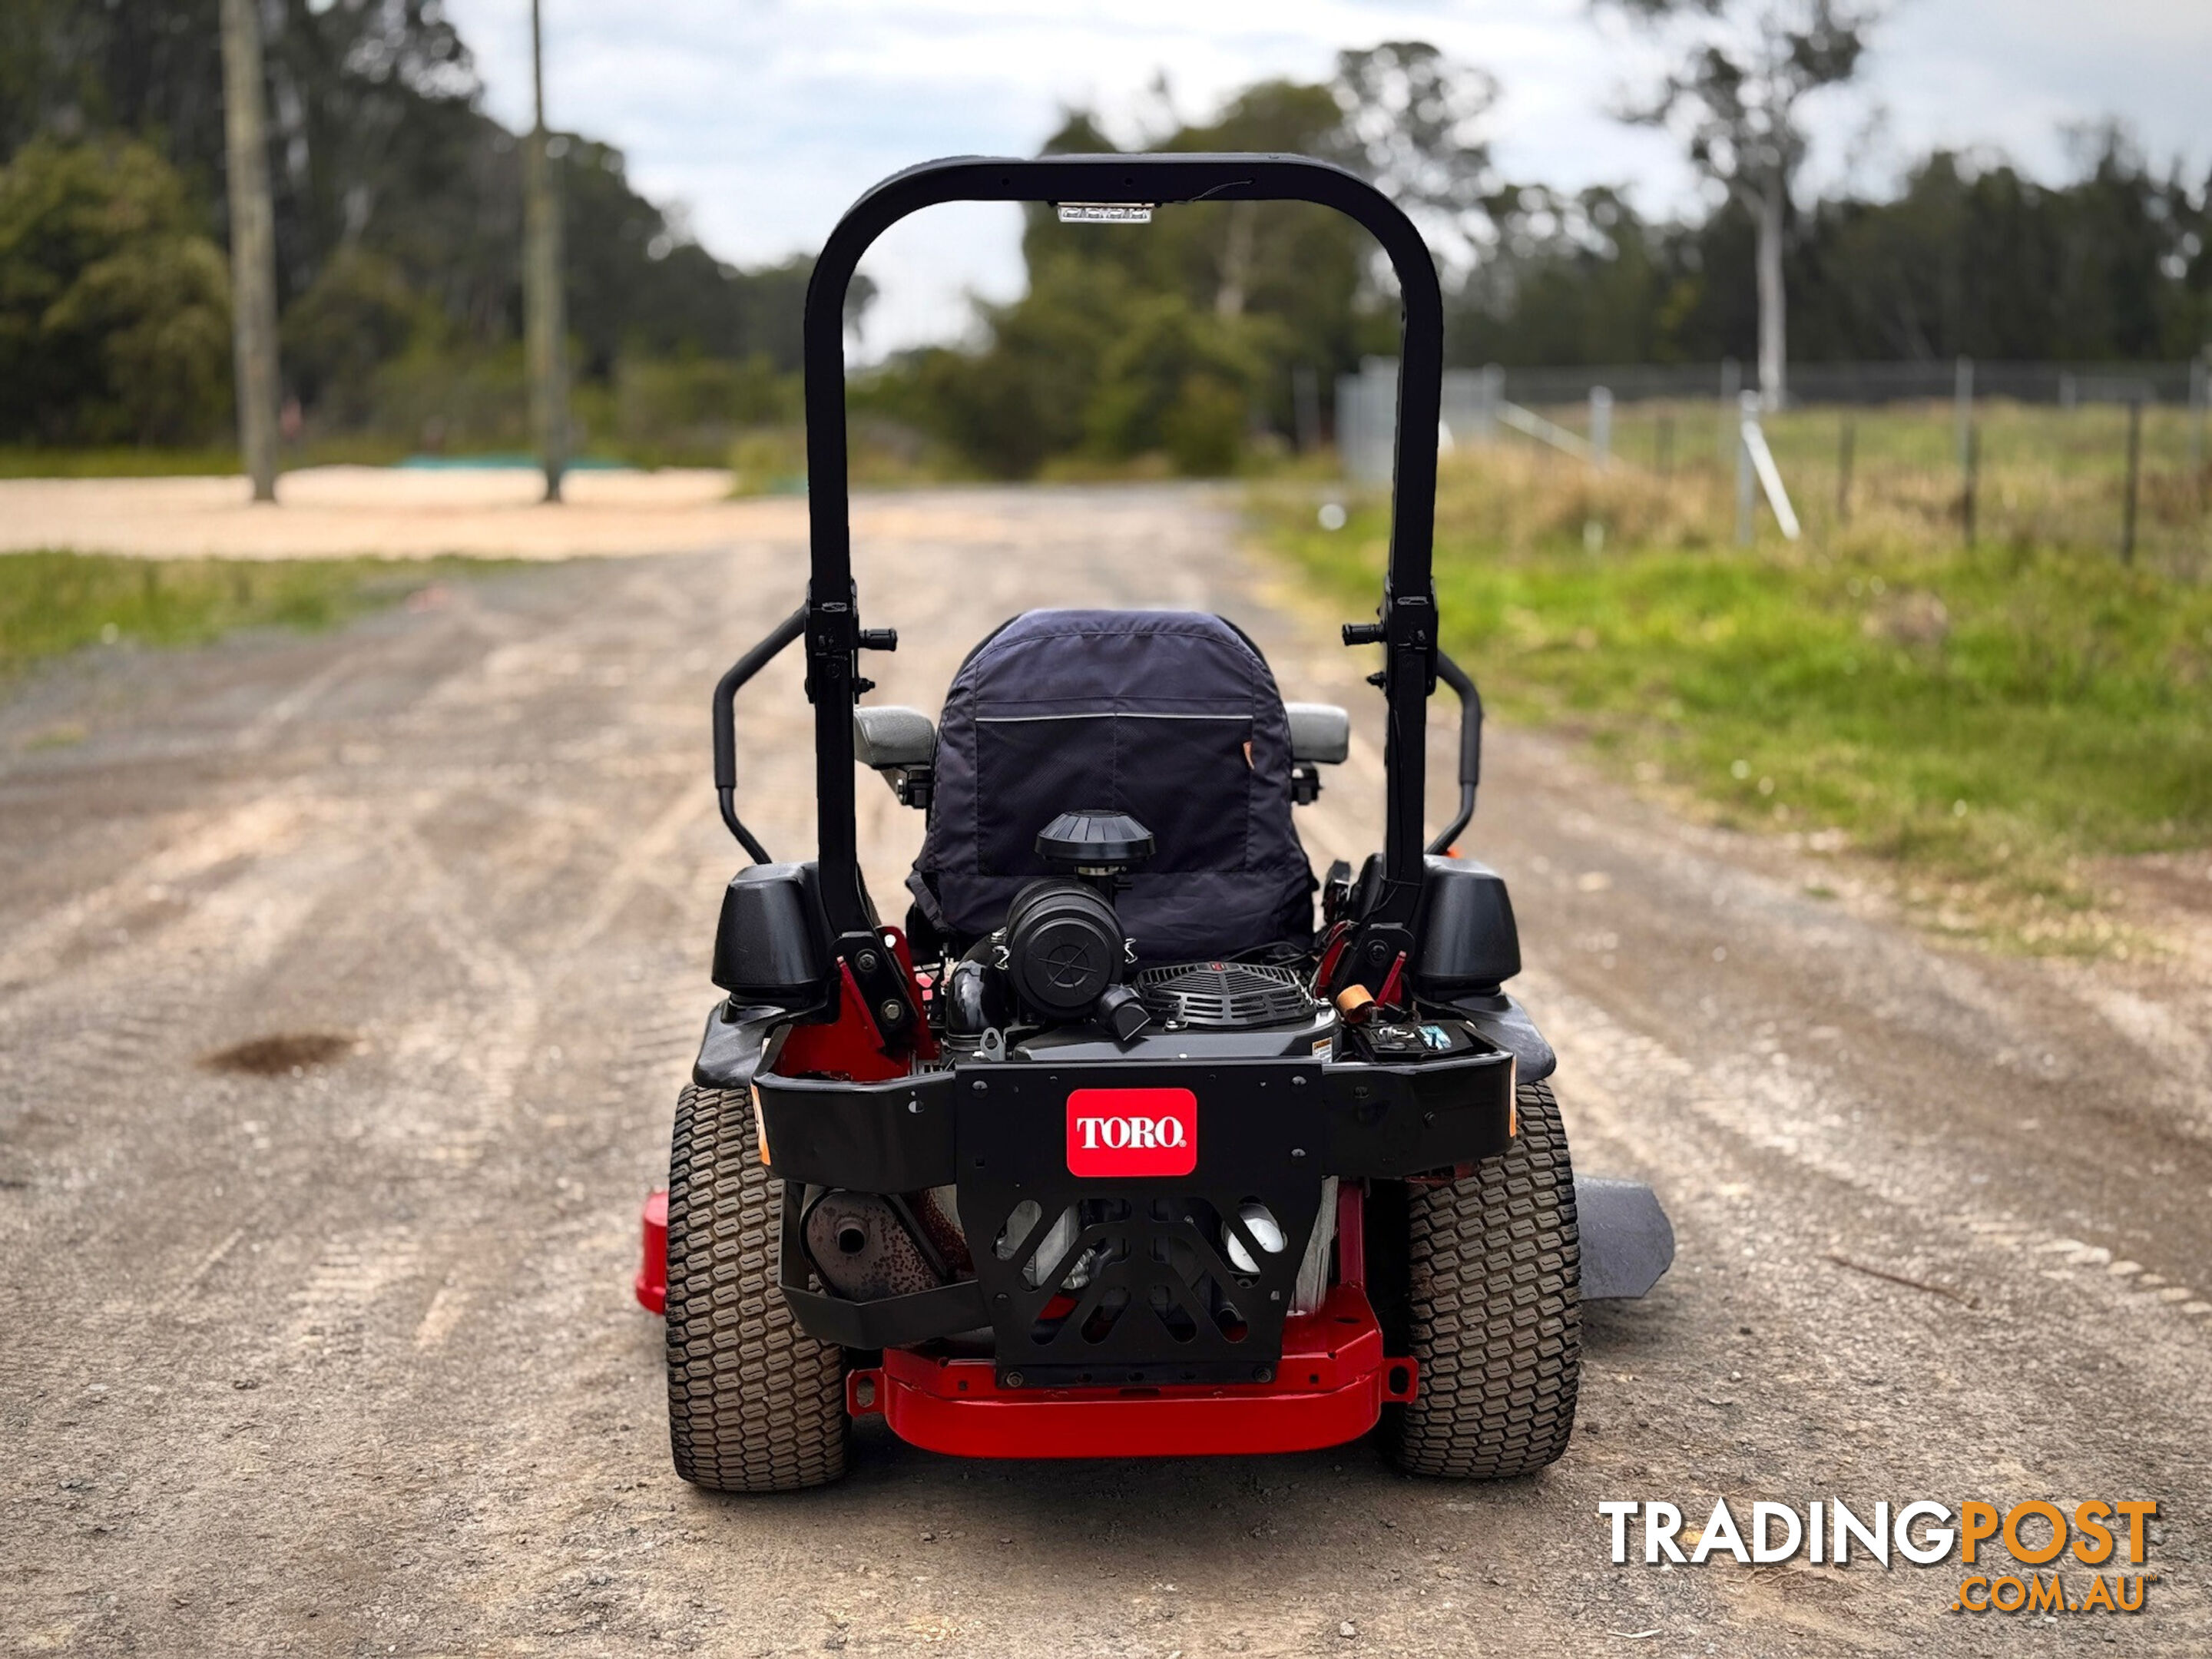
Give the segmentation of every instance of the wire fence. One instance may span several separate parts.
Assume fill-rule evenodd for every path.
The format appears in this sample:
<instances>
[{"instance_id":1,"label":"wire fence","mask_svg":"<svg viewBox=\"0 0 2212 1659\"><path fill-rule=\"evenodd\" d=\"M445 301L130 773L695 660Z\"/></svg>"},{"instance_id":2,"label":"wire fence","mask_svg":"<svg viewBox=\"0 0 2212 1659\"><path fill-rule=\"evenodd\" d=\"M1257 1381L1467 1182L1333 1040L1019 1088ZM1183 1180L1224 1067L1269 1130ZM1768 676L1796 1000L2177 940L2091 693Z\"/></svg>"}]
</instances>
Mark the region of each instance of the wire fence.
<instances>
[{"instance_id":1,"label":"wire fence","mask_svg":"<svg viewBox=\"0 0 2212 1659\"><path fill-rule=\"evenodd\" d=\"M1982 362L1969 358L1935 361L1791 364L1787 375L1790 404L1878 404L1916 402L1956 397L1962 378L1978 397L2065 407L2087 403L2187 404L2202 395L2205 362L2201 358L2167 362ZM1617 404L1711 398L1730 405L1756 379L1747 366L1725 360L1708 364L1516 368L1461 372L1476 375L1494 371L1503 397L1531 407L1583 402L1594 388L1606 388Z\"/></svg>"},{"instance_id":2,"label":"wire fence","mask_svg":"<svg viewBox=\"0 0 2212 1659\"><path fill-rule=\"evenodd\" d=\"M1629 468L1715 497L1716 533L1749 538L1754 509L1764 507L1778 526L1801 520L1808 533L1830 535L1848 526L2025 545L2099 546L2201 578L2212 571L2212 363L2203 358L2181 363L2106 365L1971 362L1812 365L1793 372L1790 403L1779 411L1757 410L1734 365L1451 370L1444 375L1441 442L1449 452L1516 444L1597 471ZM1395 438L1397 362L1373 357L1337 383L1336 429L1340 463L1354 483L1388 483Z\"/></svg>"}]
</instances>

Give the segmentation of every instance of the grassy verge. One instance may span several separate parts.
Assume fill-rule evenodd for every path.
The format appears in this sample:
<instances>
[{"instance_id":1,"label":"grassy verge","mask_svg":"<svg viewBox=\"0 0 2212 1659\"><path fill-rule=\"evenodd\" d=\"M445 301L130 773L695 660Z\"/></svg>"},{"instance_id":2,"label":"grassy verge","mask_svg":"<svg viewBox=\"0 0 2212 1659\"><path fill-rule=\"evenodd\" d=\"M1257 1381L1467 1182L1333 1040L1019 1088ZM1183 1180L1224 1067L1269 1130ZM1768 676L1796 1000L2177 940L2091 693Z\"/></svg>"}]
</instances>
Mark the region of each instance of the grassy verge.
<instances>
[{"instance_id":1,"label":"grassy verge","mask_svg":"<svg viewBox=\"0 0 2212 1659\"><path fill-rule=\"evenodd\" d=\"M1948 404L1795 410L1765 418L1766 436L1807 531L1826 538L1856 526L1941 542L1962 538L1965 487L1954 410ZM1976 405L1974 520L1977 540L2024 547L2066 546L2118 552L2124 523L2128 415L2111 404L2065 410L1988 399ZM2212 470L2192 439L2192 417L2187 409L2150 407L2141 420L2135 557L2172 575L2212 573ZM1711 492L1712 523L1725 534L1732 509L1724 492L1733 478L1733 460L1723 465L1713 406L1627 404L1613 422L1613 453L1641 472L1671 471L1678 483ZM1560 408L1549 412L1573 429L1588 429L1584 412Z\"/></svg>"},{"instance_id":2,"label":"grassy verge","mask_svg":"<svg viewBox=\"0 0 2212 1659\"><path fill-rule=\"evenodd\" d=\"M200 448L125 446L78 448L55 448L0 446L0 479L37 478L118 478L163 477L241 476L243 469L236 449L226 447ZM404 446L376 438L326 440L286 451L281 462L285 470L329 465L387 465L402 459L408 452Z\"/></svg>"},{"instance_id":3,"label":"grassy verge","mask_svg":"<svg viewBox=\"0 0 2212 1659\"><path fill-rule=\"evenodd\" d=\"M1446 641L1502 713L1575 731L1644 781L1684 785L1729 822L1799 834L1815 851L1855 848L1898 866L1905 896L1935 923L2045 950L2093 948L2112 937L2079 868L2082 858L2212 843L2212 588L2189 576L2121 568L2105 549L2011 543L1972 550L1886 519L1740 550L1715 540L1727 508L1692 485L1620 471L1604 478L1509 451L1450 465L1440 489L1437 574ZM1270 539L1317 581L1353 605L1371 605L1388 528L1382 504L1356 505L1343 530L1320 529L1310 492L1260 498Z\"/></svg>"},{"instance_id":4,"label":"grassy verge","mask_svg":"<svg viewBox=\"0 0 2212 1659\"><path fill-rule=\"evenodd\" d=\"M198 644L241 627L273 626L307 629L329 627L368 610L398 602L437 583L495 568L491 561L459 559L401 561L365 558L290 561L156 560L57 552L0 554L0 680L38 660L93 644L130 641L161 646Z\"/></svg>"}]
</instances>

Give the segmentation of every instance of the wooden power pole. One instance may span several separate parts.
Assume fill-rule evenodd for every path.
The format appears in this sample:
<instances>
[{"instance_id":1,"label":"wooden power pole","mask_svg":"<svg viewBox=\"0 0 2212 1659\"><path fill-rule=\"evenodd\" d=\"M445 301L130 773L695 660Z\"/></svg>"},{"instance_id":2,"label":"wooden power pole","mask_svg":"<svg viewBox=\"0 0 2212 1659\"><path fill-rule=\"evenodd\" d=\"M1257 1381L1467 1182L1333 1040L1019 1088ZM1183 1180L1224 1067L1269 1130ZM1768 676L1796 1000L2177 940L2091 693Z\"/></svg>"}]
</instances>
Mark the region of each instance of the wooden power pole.
<instances>
[{"instance_id":1,"label":"wooden power pole","mask_svg":"<svg viewBox=\"0 0 2212 1659\"><path fill-rule=\"evenodd\" d=\"M221 0L221 23L227 136L235 392L242 454L256 502L274 502L277 464L278 375L273 214L268 176L262 48L257 0Z\"/></svg>"},{"instance_id":2,"label":"wooden power pole","mask_svg":"<svg viewBox=\"0 0 2212 1659\"><path fill-rule=\"evenodd\" d=\"M531 13L535 120L525 153L525 289L526 345L532 430L544 473L546 501L559 502L568 441L561 216L545 121L540 0L532 0Z\"/></svg>"}]
</instances>

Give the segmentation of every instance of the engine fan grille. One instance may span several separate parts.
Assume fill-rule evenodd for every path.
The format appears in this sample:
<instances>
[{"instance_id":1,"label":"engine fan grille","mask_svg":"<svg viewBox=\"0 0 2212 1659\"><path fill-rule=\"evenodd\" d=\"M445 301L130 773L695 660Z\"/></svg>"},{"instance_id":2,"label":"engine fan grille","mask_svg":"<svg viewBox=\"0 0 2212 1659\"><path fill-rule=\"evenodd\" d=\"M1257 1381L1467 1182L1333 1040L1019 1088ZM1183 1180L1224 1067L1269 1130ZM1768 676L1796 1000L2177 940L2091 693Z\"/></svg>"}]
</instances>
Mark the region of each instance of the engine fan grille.
<instances>
[{"instance_id":1,"label":"engine fan grille","mask_svg":"<svg viewBox=\"0 0 2212 1659\"><path fill-rule=\"evenodd\" d=\"M1136 986L1143 1003L1156 1017L1195 1029L1241 1029L1287 1024L1309 1018L1315 1006L1299 975L1289 968L1249 963L1214 962L1156 967L1140 971Z\"/></svg>"}]
</instances>

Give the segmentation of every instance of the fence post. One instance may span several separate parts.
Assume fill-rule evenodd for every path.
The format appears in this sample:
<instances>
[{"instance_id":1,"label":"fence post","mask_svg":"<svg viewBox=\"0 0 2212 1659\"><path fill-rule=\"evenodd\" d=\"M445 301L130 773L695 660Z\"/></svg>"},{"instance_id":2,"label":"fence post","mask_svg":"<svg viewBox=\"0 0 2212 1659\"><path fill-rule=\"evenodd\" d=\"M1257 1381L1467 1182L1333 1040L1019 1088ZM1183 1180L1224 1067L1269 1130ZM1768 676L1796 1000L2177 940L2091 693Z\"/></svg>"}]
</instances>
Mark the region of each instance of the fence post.
<instances>
[{"instance_id":1,"label":"fence post","mask_svg":"<svg viewBox=\"0 0 2212 1659\"><path fill-rule=\"evenodd\" d=\"M1799 539L1802 530L1758 416L1762 400L1757 393L1742 393L1739 431L1747 469L1739 473L1739 544L1749 541L1752 510L1746 475L1754 477L1764 492L1783 537L1792 543Z\"/></svg>"},{"instance_id":2,"label":"fence post","mask_svg":"<svg viewBox=\"0 0 2212 1659\"><path fill-rule=\"evenodd\" d=\"M1751 546L1754 535L1755 491L1754 465L1746 428L1757 411L1758 401L1756 393L1745 392L1739 394L1735 428L1737 472L1736 478L1736 545Z\"/></svg>"},{"instance_id":3,"label":"fence post","mask_svg":"<svg viewBox=\"0 0 2212 1659\"><path fill-rule=\"evenodd\" d=\"M1310 453L1319 447L1321 429L1320 390L1318 374L1312 364L1298 363L1291 370L1291 396L1295 450L1301 454Z\"/></svg>"},{"instance_id":4,"label":"fence post","mask_svg":"<svg viewBox=\"0 0 2212 1659\"><path fill-rule=\"evenodd\" d=\"M1498 410L1503 399L1504 370L1493 362L1486 366L1480 371L1477 436L1486 445L1496 442Z\"/></svg>"},{"instance_id":5,"label":"fence post","mask_svg":"<svg viewBox=\"0 0 2212 1659\"><path fill-rule=\"evenodd\" d=\"M1357 482L1367 482L1361 465L1361 447L1364 415L1361 376L1345 373L1337 376L1333 409L1333 429L1340 473L1348 479Z\"/></svg>"},{"instance_id":6,"label":"fence post","mask_svg":"<svg viewBox=\"0 0 2212 1659\"><path fill-rule=\"evenodd\" d=\"M1723 357L1721 366L1719 417L1719 457L1723 468L1740 447L1741 371L1740 363L1734 357Z\"/></svg>"},{"instance_id":7,"label":"fence post","mask_svg":"<svg viewBox=\"0 0 2212 1659\"><path fill-rule=\"evenodd\" d=\"M2212 346L2208 346L2191 364L2190 396L2191 416L2191 468L2199 497L2200 511L2204 511L2209 488L2212 488L2212 478L2208 478L2206 465L2206 434L2208 406L2212 404Z\"/></svg>"},{"instance_id":8,"label":"fence post","mask_svg":"<svg viewBox=\"0 0 2212 1659\"><path fill-rule=\"evenodd\" d=\"M1609 467L1613 410L1613 395L1607 387L1594 386L1589 392L1589 441L1593 452L1593 466L1601 472Z\"/></svg>"},{"instance_id":9,"label":"fence post","mask_svg":"<svg viewBox=\"0 0 2212 1659\"><path fill-rule=\"evenodd\" d=\"M1341 470L1347 477L1366 485L1389 482L1397 367L1395 360L1364 357L1358 373L1338 377L1335 407L1336 439Z\"/></svg>"},{"instance_id":10,"label":"fence post","mask_svg":"<svg viewBox=\"0 0 2212 1659\"><path fill-rule=\"evenodd\" d=\"M1962 476L1967 467L1970 433L1973 421L1974 383L1974 365L1972 357L1961 355L1954 362L1954 428L1955 450Z\"/></svg>"},{"instance_id":11,"label":"fence post","mask_svg":"<svg viewBox=\"0 0 2212 1659\"><path fill-rule=\"evenodd\" d=\"M1962 523L1964 544L1969 550L1975 546L1977 537L1977 501L1978 461L1978 427L1970 421L1966 434L1962 503Z\"/></svg>"},{"instance_id":12,"label":"fence post","mask_svg":"<svg viewBox=\"0 0 2212 1659\"><path fill-rule=\"evenodd\" d=\"M1836 508L1838 525L1848 525L1855 450L1855 419L1848 413L1843 416L1839 430Z\"/></svg>"},{"instance_id":13,"label":"fence post","mask_svg":"<svg viewBox=\"0 0 2212 1659\"><path fill-rule=\"evenodd\" d=\"M2124 563L2132 565L2135 549L2140 465L2140 442L2142 408L2141 394L2130 398L2126 448L2126 474L2124 501L2124 517L2121 556Z\"/></svg>"}]
</instances>

